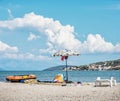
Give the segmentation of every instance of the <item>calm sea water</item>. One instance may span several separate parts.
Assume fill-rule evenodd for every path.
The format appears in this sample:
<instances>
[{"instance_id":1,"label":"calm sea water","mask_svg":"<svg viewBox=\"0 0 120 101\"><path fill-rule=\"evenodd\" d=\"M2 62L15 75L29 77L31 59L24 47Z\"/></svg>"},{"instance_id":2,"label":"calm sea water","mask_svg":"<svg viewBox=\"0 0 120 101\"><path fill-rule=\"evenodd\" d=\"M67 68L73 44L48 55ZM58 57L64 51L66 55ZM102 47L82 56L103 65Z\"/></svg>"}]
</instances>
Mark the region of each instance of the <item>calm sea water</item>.
<instances>
[{"instance_id":1,"label":"calm sea water","mask_svg":"<svg viewBox=\"0 0 120 101\"><path fill-rule=\"evenodd\" d=\"M113 77L118 81L116 82L120 82L120 70L113 70L111 71L70 71L68 72L68 76L69 80L73 81L74 82L80 81L83 82L94 82L98 76L102 78L110 79L108 78ZM65 77L65 71L0 71L0 81L6 81L6 76L11 75L20 75L29 74L33 74L37 76L37 80L44 81L52 81L55 76L55 75L60 73L64 75Z\"/></svg>"}]
</instances>

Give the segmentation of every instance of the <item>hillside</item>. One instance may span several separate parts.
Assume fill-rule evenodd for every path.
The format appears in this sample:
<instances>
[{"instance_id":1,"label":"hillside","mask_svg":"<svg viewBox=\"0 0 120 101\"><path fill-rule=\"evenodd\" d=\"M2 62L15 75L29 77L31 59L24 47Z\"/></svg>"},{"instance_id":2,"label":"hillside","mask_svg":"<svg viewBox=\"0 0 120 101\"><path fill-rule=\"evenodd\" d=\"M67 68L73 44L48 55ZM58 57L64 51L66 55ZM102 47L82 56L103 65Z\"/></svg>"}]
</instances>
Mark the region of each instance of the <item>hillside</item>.
<instances>
[{"instance_id":1,"label":"hillside","mask_svg":"<svg viewBox=\"0 0 120 101\"><path fill-rule=\"evenodd\" d=\"M66 65L61 65L59 66L52 67L42 70L45 71L51 71L60 70L64 70L66 67ZM77 66L69 65L68 64L68 68L75 67Z\"/></svg>"},{"instance_id":2,"label":"hillside","mask_svg":"<svg viewBox=\"0 0 120 101\"><path fill-rule=\"evenodd\" d=\"M85 65L79 66L75 68L75 67L72 69L69 70L120 70L120 59L116 60L106 61L100 62L92 63L88 65ZM69 69L69 68L68 67L68 69Z\"/></svg>"},{"instance_id":3,"label":"hillside","mask_svg":"<svg viewBox=\"0 0 120 101\"><path fill-rule=\"evenodd\" d=\"M117 60L105 61L93 63L87 65L83 65L79 66L69 65L67 69L70 70L120 70L120 59ZM61 66L50 67L50 68L45 69L45 71L50 70L48 71L59 70L65 70L65 65L61 65Z\"/></svg>"}]
</instances>

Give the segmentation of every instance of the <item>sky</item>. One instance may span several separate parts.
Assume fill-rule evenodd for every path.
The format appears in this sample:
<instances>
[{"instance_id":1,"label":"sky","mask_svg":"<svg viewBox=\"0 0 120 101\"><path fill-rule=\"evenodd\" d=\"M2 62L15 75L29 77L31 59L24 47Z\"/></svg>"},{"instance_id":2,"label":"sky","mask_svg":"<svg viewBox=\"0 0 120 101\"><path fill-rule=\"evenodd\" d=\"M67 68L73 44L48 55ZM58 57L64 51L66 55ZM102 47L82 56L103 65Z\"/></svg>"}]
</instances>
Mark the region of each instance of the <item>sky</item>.
<instances>
[{"instance_id":1,"label":"sky","mask_svg":"<svg viewBox=\"0 0 120 101\"><path fill-rule=\"evenodd\" d=\"M65 64L65 61L61 61L60 57L53 57L52 55L57 51L65 49L78 51L81 54L78 56L70 56L68 59L68 65L77 65L77 66L90 64L95 62L113 60L120 59L120 0L62 0L6 0L0 0L0 68L6 70L42 70L51 67Z\"/></svg>"}]
</instances>

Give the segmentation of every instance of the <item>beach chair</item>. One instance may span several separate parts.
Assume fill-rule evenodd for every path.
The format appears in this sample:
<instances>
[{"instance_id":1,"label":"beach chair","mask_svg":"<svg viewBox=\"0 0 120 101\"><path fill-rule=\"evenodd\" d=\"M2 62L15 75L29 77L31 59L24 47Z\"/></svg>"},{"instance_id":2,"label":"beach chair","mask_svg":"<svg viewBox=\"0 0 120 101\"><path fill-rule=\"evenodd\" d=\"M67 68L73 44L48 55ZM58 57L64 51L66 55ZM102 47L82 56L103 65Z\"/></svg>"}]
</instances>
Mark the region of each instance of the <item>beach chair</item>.
<instances>
[{"instance_id":1,"label":"beach chair","mask_svg":"<svg viewBox=\"0 0 120 101\"><path fill-rule=\"evenodd\" d=\"M113 86L116 86L117 84L116 79L115 81L114 77L111 77L111 82Z\"/></svg>"},{"instance_id":2,"label":"beach chair","mask_svg":"<svg viewBox=\"0 0 120 101\"><path fill-rule=\"evenodd\" d=\"M57 74L54 78L54 82L59 83L63 83L64 82L63 75L64 74Z\"/></svg>"},{"instance_id":3,"label":"beach chair","mask_svg":"<svg viewBox=\"0 0 120 101\"><path fill-rule=\"evenodd\" d=\"M102 78L98 77L97 78L95 81L95 87L100 86L101 86L101 79Z\"/></svg>"},{"instance_id":4,"label":"beach chair","mask_svg":"<svg viewBox=\"0 0 120 101\"><path fill-rule=\"evenodd\" d=\"M95 87L100 86L110 86L111 87L117 85L116 80L115 81L114 77L112 77L109 79L101 79L100 77L97 77L96 81L95 79Z\"/></svg>"}]
</instances>

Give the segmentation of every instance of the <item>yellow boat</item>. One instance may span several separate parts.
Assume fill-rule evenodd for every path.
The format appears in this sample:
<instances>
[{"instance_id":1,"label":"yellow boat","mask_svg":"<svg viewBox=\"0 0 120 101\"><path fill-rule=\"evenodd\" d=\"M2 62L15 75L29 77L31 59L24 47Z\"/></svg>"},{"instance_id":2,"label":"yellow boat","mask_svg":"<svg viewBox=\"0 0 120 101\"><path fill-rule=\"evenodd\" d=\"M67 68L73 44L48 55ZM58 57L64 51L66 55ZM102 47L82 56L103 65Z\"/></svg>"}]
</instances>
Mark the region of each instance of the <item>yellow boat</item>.
<instances>
[{"instance_id":1,"label":"yellow boat","mask_svg":"<svg viewBox=\"0 0 120 101\"><path fill-rule=\"evenodd\" d=\"M16 82L20 82L22 80L32 79L36 79L36 76L34 75L15 75L13 76L7 76L6 79L7 81Z\"/></svg>"}]
</instances>

